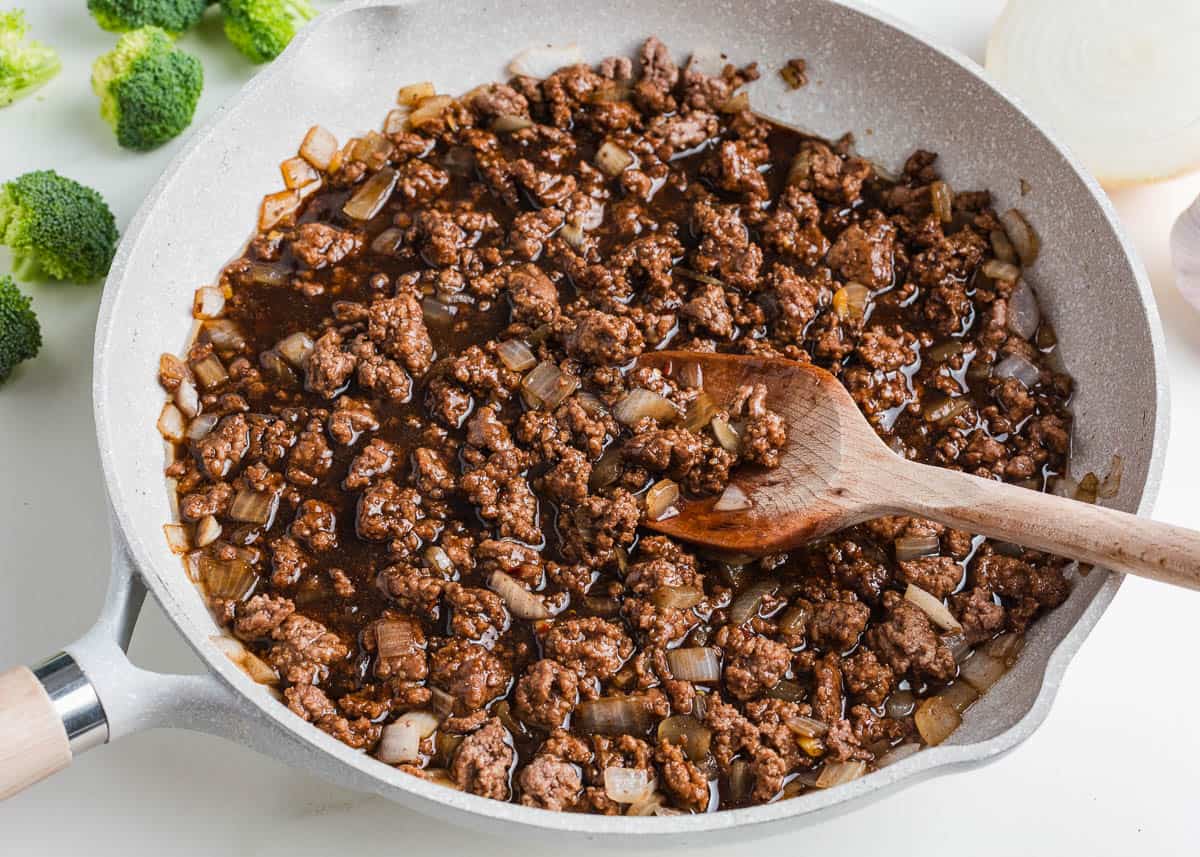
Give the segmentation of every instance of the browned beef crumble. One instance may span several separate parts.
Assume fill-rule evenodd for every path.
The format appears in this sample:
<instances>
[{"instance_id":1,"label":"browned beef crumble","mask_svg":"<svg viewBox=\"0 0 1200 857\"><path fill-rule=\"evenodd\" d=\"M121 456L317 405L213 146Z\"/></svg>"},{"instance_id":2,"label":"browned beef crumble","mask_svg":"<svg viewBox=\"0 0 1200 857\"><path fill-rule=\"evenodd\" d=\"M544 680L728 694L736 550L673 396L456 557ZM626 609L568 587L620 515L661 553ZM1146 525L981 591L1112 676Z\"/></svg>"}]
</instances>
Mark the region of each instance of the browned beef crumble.
<instances>
[{"instance_id":1,"label":"browned beef crumble","mask_svg":"<svg viewBox=\"0 0 1200 857\"><path fill-rule=\"evenodd\" d=\"M878 432L899 455L1040 489L1066 466L1071 379L1052 370L1053 335L1045 324L1030 341L1012 333L1005 319L1014 282L984 275L1002 230L986 192L958 193L948 218L934 210L935 155L918 150L894 180L853 154L851 142L814 140L753 115L733 93L759 74L753 65L709 77L651 37L639 56L565 68L543 81L522 77L417 108L424 122L350 141L295 217L262 232L220 278L228 299L221 337L210 324L188 356L193 369L215 355L228 377L200 379L201 421L168 470L178 489L182 520L210 538L189 556L220 620L274 673L285 703L302 718L353 747L374 753L387 724L414 708L436 712L440 726L402 770L489 797L553 810L616 813L628 810L605 793L605 768L643 769L656 782L659 811L698 812L801 795L831 763L874 763L895 744L919 741L911 704L946 688L971 647L1026 625L1069 595L1062 561L907 517L880 518L783 556L719 558L641 531L646 490L661 478L677 481L685 497L721 492L738 466L775 466L788 430L755 384L715 409L742 437L732 452L709 424L690 431L681 419L702 390L633 364L639 354L664 347L777 356L820 364L840 378ZM394 192L370 221L352 220L342 207L382 170L394 171ZM677 677L671 651L701 645L720 652L719 677L698 683ZM634 388L655 392L679 415L618 423L614 407ZM902 594L911 583L944 600L964 630L946 634ZM1020 355L1041 371L1031 387L992 371L1008 355ZM584 728L584 709L616 699L634 716ZM160 378L172 394L191 376L165 359ZM530 371L550 371L559 392L530 393ZM665 718L687 723L697 743L674 744Z\"/></svg>"}]
</instances>

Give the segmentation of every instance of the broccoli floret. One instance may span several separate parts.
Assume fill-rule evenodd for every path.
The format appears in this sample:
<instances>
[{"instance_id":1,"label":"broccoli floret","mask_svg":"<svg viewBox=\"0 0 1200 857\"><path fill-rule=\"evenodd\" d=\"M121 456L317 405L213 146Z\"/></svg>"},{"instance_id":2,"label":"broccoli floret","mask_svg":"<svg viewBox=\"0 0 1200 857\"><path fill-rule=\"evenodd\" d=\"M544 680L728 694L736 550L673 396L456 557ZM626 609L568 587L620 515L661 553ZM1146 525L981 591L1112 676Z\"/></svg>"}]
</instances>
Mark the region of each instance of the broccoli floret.
<instances>
[{"instance_id":1,"label":"broccoli floret","mask_svg":"<svg viewBox=\"0 0 1200 857\"><path fill-rule=\"evenodd\" d=\"M10 276L0 277L0 385L6 381L18 363L36 356L42 343L39 322L32 308L30 299L19 291Z\"/></svg>"},{"instance_id":2,"label":"broccoli floret","mask_svg":"<svg viewBox=\"0 0 1200 857\"><path fill-rule=\"evenodd\" d=\"M107 274L117 245L118 235L113 214L99 193L53 171L31 172L0 186L0 243L12 248L14 264L13 273L21 279L34 279L46 276L79 282L90 282Z\"/></svg>"},{"instance_id":3,"label":"broccoli floret","mask_svg":"<svg viewBox=\"0 0 1200 857\"><path fill-rule=\"evenodd\" d=\"M221 0L225 34L238 50L255 63L267 62L276 58L285 49L301 26L316 16L316 11L307 0Z\"/></svg>"},{"instance_id":4,"label":"broccoli floret","mask_svg":"<svg viewBox=\"0 0 1200 857\"><path fill-rule=\"evenodd\" d=\"M203 70L199 60L176 47L171 36L161 28L148 26L127 33L121 37L113 51L97 59L92 69L92 88L101 100L101 115L115 130L118 142L122 147L142 151L153 149L176 137L191 123L203 86Z\"/></svg>"},{"instance_id":5,"label":"broccoli floret","mask_svg":"<svg viewBox=\"0 0 1200 857\"><path fill-rule=\"evenodd\" d=\"M88 8L97 22L103 29L115 32L125 32L149 25L156 26L175 34L181 33L195 25L203 15L211 0L88 0Z\"/></svg>"},{"instance_id":6,"label":"broccoli floret","mask_svg":"<svg viewBox=\"0 0 1200 857\"><path fill-rule=\"evenodd\" d=\"M54 77L62 67L60 61L53 49L41 42L26 38L28 27L22 10L0 12L0 108L5 106L27 95Z\"/></svg>"}]
</instances>

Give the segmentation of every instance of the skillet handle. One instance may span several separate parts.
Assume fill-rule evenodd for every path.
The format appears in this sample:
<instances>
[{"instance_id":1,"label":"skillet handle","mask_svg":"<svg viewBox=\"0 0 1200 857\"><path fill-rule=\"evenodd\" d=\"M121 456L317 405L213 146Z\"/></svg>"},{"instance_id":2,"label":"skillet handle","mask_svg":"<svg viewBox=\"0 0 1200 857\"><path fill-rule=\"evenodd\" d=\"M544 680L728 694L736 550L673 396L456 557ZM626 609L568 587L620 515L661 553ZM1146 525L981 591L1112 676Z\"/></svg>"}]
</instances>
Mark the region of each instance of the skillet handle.
<instances>
[{"instance_id":1,"label":"skillet handle","mask_svg":"<svg viewBox=\"0 0 1200 857\"><path fill-rule=\"evenodd\" d=\"M26 667L18 667L0 675L0 799L6 798L68 765L73 757L64 723L45 687L34 672Z\"/></svg>"},{"instance_id":2,"label":"skillet handle","mask_svg":"<svg viewBox=\"0 0 1200 857\"><path fill-rule=\"evenodd\" d=\"M126 735L156 727L177 727L231 737L246 711L233 692L211 675L182 675L162 674L139 669L125 655L145 596L145 588L132 569L119 536L114 532L113 566L104 607L96 624L78 641L32 669L21 666L0 674L0 800L6 799L69 765L76 755Z\"/></svg>"}]
</instances>

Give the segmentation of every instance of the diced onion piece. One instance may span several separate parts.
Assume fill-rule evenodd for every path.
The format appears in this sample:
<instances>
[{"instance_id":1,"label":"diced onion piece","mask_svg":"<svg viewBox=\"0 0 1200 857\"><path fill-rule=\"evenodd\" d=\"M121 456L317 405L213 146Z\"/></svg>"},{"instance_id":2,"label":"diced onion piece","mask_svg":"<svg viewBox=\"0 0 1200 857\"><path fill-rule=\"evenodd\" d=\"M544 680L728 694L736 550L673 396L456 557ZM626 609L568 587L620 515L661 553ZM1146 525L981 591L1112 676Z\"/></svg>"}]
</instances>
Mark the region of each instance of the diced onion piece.
<instances>
[{"instance_id":1,"label":"diced onion piece","mask_svg":"<svg viewBox=\"0 0 1200 857\"><path fill-rule=\"evenodd\" d=\"M499 595L511 613L518 618L528 620L537 620L549 618L551 614L541 598L528 590L512 576L501 570L495 570L488 579L488 587Z\"/></svg>"},{"instance_id":2,"label":"diced onion piece","mask_svg":"<svg viewBox=\"0 0 1200 857\"><path fill-rule=\"evenodd\" d=\"M706 683L719 681L721 676L721 651L713 647L684 647L669 650L666 654L668 664L675 679L685 681Z\"/></svg>"},{"instance_id":3,"label":"diced onion piece","mask_svg":"<svg viewBox=\"0 0 1200 857\"><path fill-rule=\"evenodd\" d=\"M528 48L512 59L507 68L510 74L516 76L526 76L543 79L552 75L559 69L584 62L584 57L581 49L576 43L563 46L546 45Z\"/></svg>"},{"instance_id":4,"label":"diced onion piece","mask_svg":"<svg viewBox=\"0 0 1200 857\"><path fill-rule=\"evenodd\" d=\"M591 416L601 416L608 413L607 407L600 398L589 392L584 391L576 394L576 400L583 409Z\"/></svg>"},{"instance_id":5,"label":"diced onion piece","mask_svg":"<svg viewBox=\"0 0 1200 857\"><path fill-rule=\"evenodd\" d=\"M572 222L568 222L563 225L559 231L559 236L576 250L583 250L586 240L586 235L582 227Z\"/></svg>"},{"instance_id":6,"label":"diced onion piece","mask_svg":"<svg viewBox=\"0 0 1200 857\"><path fill-rule=\"evenodd\" d=\"M753 502L743 489L733 483L729 483L713 505L713 511L722 512L743 511L753 507Z\"/></svg>"},{"instance_id":7,"label":"diced onion piece","mask_svg":"<svg viewBox=\"0 0 1200 857\"><path fill-rule=\"evenodd\" d=\"M201 386L206 389L211 389L223 383L228 377L225 367L215 354L210 354L200 360L192 363L191 367Z\"/></svg>"},{"instance_id":8,"label":"diced onion piece","mask_svg":"<svg viewBox=\"0 0 1200 857\"><path fill-rule=\"evenodd\" d=\"M496 117L492 124L492 131L495 133L509 133L532 127L534 123L529 117L520 115L504 114Z\"/></svg>"},{"instance_id":9,"label":"diced onion piece","mask_svg":"<svg viewBox=\"0 0 1200 857\"><path fill-rule=\"evenodd\" d=\"M235 321L228 319L213 319L204 323L203 330L206 338L218 350L224 352L234 352L241 351L245 346L247 341L239 326Z\"/></svg>"},{"instance_id":10,"label":"diced onion piece","mask_svg":"<svg viewBox=\"0 0 1200 857\"><path fill-rule=\"evenodd\" d=\"M543 361L527 374L522 382L523 389L548 408L556 408L578 388L580 382L576 376L565 373L553 362Z\"/></svg>"},{"instance_id":11,"label":"diced onion piece","mask_svg":"<svg viewBox=\"0 0 1200 857\"><path fill-rule=\"evenodd\" d=\"M864 318L870 297L870 290L865 286L856 282L851 282L836 291L832 300L833 309L842 321L858 321Z\"/></svg>"},{"instance_id":12,"label":"diced onion piece","mask_svg":"<svg viewBox=\"0 0 1200 857\"><path fill-rule=\"evenodd\" d=\"M744 759L736 759L730 764L728 777L729 799L735 803L745 801L750 795L754 777L750 770L749 762Z\"/></svg>"},{"instance_id":13,"label":"diced onion piece","mask_svg":"<svg viewBox=\"0 0 1200 857\"><path fill-rule=\"evenodd\" d=\"M956 681L938 695L953 707L956 712L962 713L979 698L980 694L971 684L961 681Z\"/></svg>"},{"instance_id":14,"label":"diced onion piece","mask_svg":"<svg viewBox=\"0 0 1200 857\"><path fill-rule=\"evenodd\" d=\"M222 527L219 521L212 515L207 515L197 523L195 531L195 539L197 547L206 547L220 537L222 531Z\"/></svg>"},{"instance_id":15,"label":"diced onion piece","mask_svg":"<svg viewBox=\"0 0 1200 857\"><path fill-rule=\"evenodd\" d=\"M1031 389L1038 383L1040 376L1040 371L1037 366L1018 353L1013 353L1006 357L993 368L993 377L1003 380L1011 378L1015 378L1027 388Z\"/></svg>"},{"instance_id":16,"label":"diced onion piece","mask_svg":"<svg viewBox=\"0 0 1200 857\"><path fill-rule=\"evenodd\" d=\"M1018 261L1018 257L1014 248L1006 233L1000 229L996 229L990 231L989 236L992 249L998 261L1006 263L1013 264Z\"/></svg>"},{"instance_id":17,"label":"diced onion piece","mask_svg":"<svg viewBox=\"0 0 1200 857\"><path fill-rule=\"evenodd\" d=\"M171 523L163 525L163 529L169 549L175 554L185 554L189 549L190 545L190 541L187 527L179 523Z\"/></svg>"},{"instance_id":18,"label":"diced onion piece","mask_svg":"<svg viewBox=\"0 0 1200 857\"><path fill-rule=\"evenodd\" d=\"M224 314L225 296L221 289L213 286L205 286L197 289L194 296L193 307L193 316L198 319L214 319L219 318Z\"/></svg>"},{"instance_id":19,"label":"diced onion piece","mask_svg":"<svg viewBox=\"0 0 1200 857\"><path fill-rule=\"evenodd\" d=\"M914 715L915 724L921 737L928 746L935 746L943 742L961 723L961 716L949 701L935 695L921 702Z\"/></svg>"},{"instance_id":20,"label":"diced onion piece","mask_svg":"<svg viewBox=\"0 0 1200 857\"><path fill-rule=\"evenodd\" d=\"M802 605L793 605L784 611L778 622L779 633L786 635L795 635L805 633L809 614L808 608Z\"/></svg>"},{"instance_id":21,"label":"diced onion piece","mask_svg":"<svg viewBox=\"0 0 1200 857\"><path fill-rule=\"evenodd\" d=\"M898 690L889 695L885 703L885 712L888 718L901 719L910 715L916 707L916 700L910 690Z\"/></svg>"},{"instance_id":22,"label":"diced onion piece","mask_svg":"<svg viewBox=\"0 0 1200 857\"><path fill-rule=\"evenodd\" d=\"M221 560L208 556L201 556L199 563L199 574L209 596L214 599L241 600L247 597L257 584L258 577L251 565L246 560L239 558Z\"/></svg>"},{"instance_id":23,"label":"diced onion piece","mask_svg":"<svg viewBox=\"0 0 1200 857\"><path fill-rule=\"evenodd\" d=\"M421 648L415 635L413 623L409 621L394 619L382 619L374 624L374 631L377 651L380 658L390 658L412 654L414 648Z\"/></svg>"},{"instance_id":24,"label":"diced onion piece","mask_svg":"<svg viewBox=\"0 0 1200 857\"><path fill-rule=\"evenodd\" d=\"M307 132L299 150L299 155L307 162L318 170L324 171L328 169L335 153L340 151L336 137L321 126L314 126Z\"/></svg>"},{"instance_id":25,"label":"diced onion piece","mask_svg":"<svg viewBox=\"0 0 1200 857\"><path fill-rule=\"evenodd\" d=\"M647 492L645 499L647 517L653 521L662 520L677 513L675 506L681 493L678 484L669 479L662 479L655 483Z\"/></svg>"},{"instance_id":26,"label":"diced onion piece","mask_svg":"<svg viewBox=\"0 0 1200 857\"><path fill-rule=\"evenodd\" d=\"M432 97L437 93L433 83L428 81L424 81L404 86L398 91L396 100L399 105L406 107L414 107L424 100Z\"/></svg>"},{"instance_id":27,"label":"diced onion piece","mask_svg":"<svg viewBox=\"0 0 1200 857\"><path fill-rule=\"evenodd\" d=\"M302 157L295 157L284 161L280 165L280 169L286 187L293 190L301 188L313 182L320 180L320 175L314 167Z\"/></svg>"},{"instance_id":28,"label":"diced onion piece","mask_svg":"<svg viewBox=\"0 0 1200 857\"><path fill-rule=\"evenodd\" d=\"M421 302L424 320L430 325L447 325L452 323L457 314L457 308L432 297L424 297Z\"/></svg>"},{"instance_id":29,"label":"diced onion piece","mask_svg":"<svg viewBox=\"0 0 1200 857\"><path fill-rule=\"evenodd\" d=\"M632 804L645 800L657 788L657 781L651 778L649 770L642 768L630 768L610 766L604 769L604 780L605 792L610 799L619 803Z\"/></svg>"},{"instance_id":30,"label":"diced onion piece","mask_svg":"<svg viewBox=\"0 0 1200 857\"><path fill-rule=\"evenodd\" d=\"M404 233L401 228L391 227L382 231L371 243L371 248L372 252L382 255L392 255L402 246Z\"/></svg>"},{"instance_id":31,"label":"diced onion piece","mask_svg":"<svg viewBox=\"0 0 1200 857\"><path fill-rule=\"evenodd\" d=\"M396 764L416 762L421 760L420 746L422 741L436 731L439 722L436 716L428 711L416 710L407 712L392 723L384 727L381 733L380 742L376 750L376 758L388 764Z\"/></svg>"},{"instance_id":32,"label":"diced onion piece","mask_svg":"<svg viewBox=\"0 0 1200 857\"><path fill-rule=\"evenodd\" d=\"M374 174L362 185L346 203L343 208L344 213L351 218L362 221L368 221L379 213L393 193L398 180L398 172L394 169L385 167Z\"/></svg>"},{"instance_id":33,"label":"diced onion piece","mask_svg":"<svg viewBox=\"0 0 1200 857\"><path fill-rule=\"evenodd\" d=\"M1007 211L1000 215L1000 219L1023 267L1027 268L1033 265L1037 258L1040 250L1040 241L1039 237L1021 211L1014 208Z\"/></svg>"},{"instance_id":34,"label":"diced onion piece","mask_svg":"<svg viewBox=\"0 0 1200 857\"><path fill-rule=\"evenodd\" d=\"M895 557L897 561L902 562L936 554L940 551L940 541L938 536L934 534L905 535L895 540Z\"/></svg>"},{"instance_id":35,"label":"diced onion piece","mask_svg":"<svg viewBox=\"0 0 1200 857\"><path fill-rule=\"evenodd\" d=\"M1003 661L1009 668L1015 663L1024 645L1024 636L1016 633L1005 633L993 639L982 647L982 651L994 658Z\"/></svg>"},{"instance_id":36,"label":"diced onion piece","mask_svg":"<svg viewBox=\"0 0 1200 857\"><path fill-rule=\"evenodd\" d=\"M248 487L238 491L234 498L229 511L229 517L234 520L257 524L267 524L273 516L277 502L277 495L272 492L255 490Z\"/></svg>"},{"instance_id":37,"label":"diced onion piece","mask_svg":"<svg viewBox=\"0 0 1200 857\"><path fill-rule=\"evenodd\" d=\"M185 418L177 406L172 402L166 402L163 407L157 422L157 427L163 438L173 443L181 442L185 436Z\"/></svg>"},{"instance_id":38,"label":"diced onion piece","mask_svg":"<svg viewBox=\"0 0 1200 857\"><path fill-rule=\"evenodd\" d=\"M650 596L651 602L660 609L690 609L703 601L705 596L703 589L697 586L663 586L654 590Z\"/></svg>"},{"instance_id":39,"label":"diced onion piece","mask_svg":"<svg viewBox=\"0 0 1200 857\"><path fill-rule=\"evenodd\" d=\"M352 159L365 163L373 167L380 165L388 159L392 152L392 144L379 132L372 130L361 138L355 139L352 151Z\"/></svg>"},{"instance_id":40,"label":"diced onion piece","mask_svg":"<svg viewBox=\"0 0 1200 857\"><path fill-rule=\"evenodd\" d=\"M720 279L704 273L682 266L675 266L673 272L692 280L710 285L725 287L726 283Z\"/></svg>"},{"instance_id":41,"label":"diced onion piece","mask_svg":"<svg viewBox=\"0 0 1200 857\"><path fill-rule=\"evenodd\" d=\"M642 388L636 388L629 391L613 408L613 417L623 425L630 426L646 416L661 422L672 420L678 416L678 412L674 404L662 396L650 390Z\"/></svg>"},{"instance_id":42,"label":"diced onion piece","mask_svg":"<svg viewBox=\"0 0 1200 857\"><path fill-rule=\"evenodd\" d=\"M615 177L631 166L635 160L632 154L611 141L605 141L597 150L594 161L597 168L610 177Z\"/></svg>"},{"instance_id":43,"label":"diced onion piece","mask_svg":"<svg viewBox=\"0 0 1200 857\"><path fill-rule=\"evenodd\" d=\"M497 355L507 368L513 371L522 372L533 367L537 362L536 358L533 353L525 343L517 339L511 339L501 342L497 347Z\"/></svg>"},{"instance_id":44,"label":"diced onion piece","mask_svg":"<svg viewBox=\"0 0 1200 857\"><path fill-rule=\"evenodd\" d=\"M455 100L451 97L446 95L436 95L422 100L410 116L409 121L411 126L418 129L439 119Z\"/></svg>"},{"instance_id":45,"label":"diced onion piece","mask_svg":"<svg viewBox=\"0 0 1200 857\"><path fill-rule=\"evenodd\" d=\"M858 760L840 762L830 762L825 765L815 783L816 787L824 789L844 784L861 777L866 773L867 767L866 762Z\"/></svg>"},{"instance_id":46,"label":"diced onion piece","mask_svg":"<svg viewBox=\"0 0 1200 857\"><path fill-rule=\"evenodd\" d=\"M315 346L314 342L310 336L302 331L297 331L283 338L276 344L275 349L284 359L297 368L304 368Z\"/></svg>"},{"instance_id":47,"label":"diced onion piece","mask_svg":"<svg viewBox=\"0 0 1200 857\"><path fill-rule=\"evenodd\" d=\"M449 555L442 547L434 545L427 548L422 555L427 565L445 577L449 577L453 575L455 569L454 564Z\"/></svg>"},{"instance_id":48,"label":"diced onion piece","mask_svg":"<svg viewBox=\"0 0 1200 857\"><path fill-rule=\"evenodd\" d=\"M722 448L733 454L737 454L741 447L741 438L728 419L719 415L712 418L710 423L714 437Z\"/></svg>"},{"instance_id":49,"label":"diced onion piece","mask_svg":"<svg viewBox=\"0 0 1200 857\"><path fill-rule=\"evenodd\" d=\"M384 134L391 136L404 132L407 129L411 112L408 108L401 107L392 110L386 115L383 127Z\"/></svg>"},{"instance_id":50,"label":"diced onion piece","mask_svg":"<svg viewBox=\"0 0 1200 857\"><path fill-rule=\"evenodd\" d=\"M277 682L279 677L277 671L244 647L240 641L225 635L215 635L209 638L219 650L254 681L261 684L273 684Z\"/></svg>"},{"instance_id":51,"label":"diced onion piece","mask_svg":"<svg viewBox=\"0 0 1200 857\"><path fill-rule=\"evenodd\" d=\"M894 764L913 755L921 749L921 745L911 741L910 743L900 744L878 757L875 764L877 769L886 767Z\"/></svg>"},{"instance_id":52,"label":"diced onion piece","mask_svg":"<svg viewBox=\"0 0 1200 857\"><path fill-rule=\"evenodd\" d=\"M268 231L280 225L290 225L294 220L296 214L302 203L302 197L294 190L286 190L263 196L260 208L259 225L260 231Z\"/></svg>"},{"instance_id":53,"label":"diced onion piece","mask_svg":"<svg viewBox=\"0 0 1200 857\"><path fill-rule=\"evenodd\" d=\"M963 659L969 655L972 650L963 632L959 631L954 631L941 634L940 637L942 642L950 651L957 663L961 663Z\"/></svg>"},{"instance_id":54,"label":"diced onion piece","mask_svg":"<svg viewBox=\"0 0 1200 857\"><path fill-rule=\"evenodd\" d=\"M784 722L788 729L800 737L815 738L824 736L828 731L829 726L822 721L814 718L802 715L787 718Z\"/></svg>"},{"instance_id":55,"label":"diced onion piece","mask_svg":"<svg viewBox=\"0 0 1200 857\"><path fill-rule=\"evenodd\" d=\"M573 723L580 732L587 734L619 735L630 734L637 736L645 735L653 724L653 716L647 707L643 698L636 696L629 697L605 697L581 702L576 709L573 718Z\"/></svg>"},{"instance_id":56,"label":"diced onion piece","mask_svg":"<svg viewBox=\"0 0 1200 857\"><path fill-rule=\"evenodd\" d=\"M286 286L289 282L289 274L284 270L269 264L259 263L252 263L247 266L246 272L250 281L257 285L278 286Z\"/></svg>"},{"instance_id":57,"label":"diced onion piece","mask_svg":"<svg viewBox=\"0 0 1200 857\"><path fill-rule=\"evenodd\" d=\"M1118 496L1123 472L1123 459L1117 455L1113 455L1109 471L1100 484L1097 494L1098 498L1109 499Z\"/></svg>"},{"instance_id":58,"label":"diced onion piece","mask_svg":"<svg viewBox=\"0 0 1200 857\"><path fill-rule=\"evenodd\" d=\"M807 691L803 686L794 681L786 679L782 679L766 691L766 696L771 698L780 699L791 702L803 702L807 696Z\"/></svg>"},{"instance_id":59,"label":"diced onion piece","mask_svg":"<svg viewBox=\"0 0 1200 857\"><path fill-rule=\"evenodd\" d=\"M953 192L945 181L938 180L931 183L930 188L931 205L934 215L943 223L950 223L953 218L952 208L953 204Z\"/></svg>"},{"instance_id":60,"label":"diced onion piece","mask_svg":"<svg viewBox=\"0 0 1200 857\"><path fill-rule=\"evenodd\" d=\"M1081 478L1075 492L1074 499L1080 502L1091 504L1096 504L1099 490L1099 480L1095 473L1088 472Z\"/></svg>"},{"instance_id":61,"label":"diced onion piece","mask_svg":"<svg viewBox=\"0 0 1200 857\"><path fill-rule=\"evenodd\" d=\"M589 480L589 486L594 493L616 482L620 477L624 469L622 457L616 446L609 446L593 466Z\"/></svg>"},{"instance_id":62,"label":"diced onion piece","mask_svg":"<svg viewBox=\"0 0 1200 857\"><path fill-rule=\"evenodd\" d=\"M707 392L701 391L689 405L683 423L684 428L694 433L699 433L709 424L717 412L717 406Z\"/></svg>"},{"instance_id":63,"label":"diced onion piece","mask_svg":"<svg viewBox=\"0 0 1200 857\"><path fill-rule=\"evenodd\" d=\"M455 697L437 687L428 686L431 694L430 703L435 713L442 717L449 716L453 711L456 702Z\"/></svg>"},{"instance_id":64,"label":"diced onion piece","mask_svg":"<svg viewBox=\"0 0 1200 857\"><path fill-rule=\"evenodd\" d=\"M660 722L657 732L657 738L661 741L682 746L685 756L693 762L700 762L708 756L713 732L694 717L687 715L673 715Z\"/></svg>"},{"instance_id":65,"label":"diced onion piece","mask_svg":"<svg viewBox=\"0 0 1200 857\"><path fill-rule=\"evenodd\" d=\"M1003 661L990 655L983 651L977 651L962 663L959 670L959 678L982 693L988 690L1008 669L1007 664Z\"/></svg>"},{"instance_id":66,"label":"diced onion piece","mask_svg":"<svg viewBox=\"0 0 1200 857\"><path fill-rule=\"evenodd\" d=\"M984 275L993 280L1002 281L1015 282L1021 277L1021 269L1015 265L996 259L992 259L985 263L981 269Z\"/></svg>"},{"instance_id":67,"label":"diced onion piece","mask_svg":"<svg viewBox=\"0 0 1200 857\"><path fill-rule=\"evenodd\" d=\"M1036 332L1041 319L1041 313L1036 297L1025 278L1020 278L1017 282L1010 296L1008 305L1007 322L1009 330L1023 339L1030 340Z\"/></svg>"},{"instance_id":68,"label":"diced onion piece","mask_svg":"<svg viewBox=\"0 0 1200 857\"><path fill-rule=\"evenodd\" d=\"M774 595L780 585L777 580L763 579L752 584L734 599L729 608L729 622L736 626L740 626L758 613L764 598Z\"/></svg>"},{"instance_id":69,"label":"diced onion piece","mask_svg":"<svg viewBox=\"0 0 1200 857\"><path fill-rule=\"evenodd\" d=\"M919 608L937 625L945 630L960 631L962 627L943 602L922 588L910 583L905 592L905 599Z\"/></svg>"},{"instance_id":70,"label":"diced onion piece","mask_svg":"<svg viewBox=\"0 0 1200 857\"><path fill-rule=\"evenodd\" d=\"M967 396L953 397L942 394L933 397L923 405L922 412L925 420L932 423L939 423L948 422L971 407L971 401Z\"/></svg>"},{"instance_id":71,"label":"diced onion piece","mask_svg":"<svg viewBox=\"0 0 1200 857\"><path fill-rule=\"evenodd\" d=\"M271 374L278 383L285 386L294 385L298 379L291 365L275 350L262 352L259 358L260 365Z\"/></svg>"},{"instance_id":72,"label":"diced onion piece","mask_svg":"<svg viewBox=\"0 0 1200 857\"><path fill-rule=\"evenodd\" d=\"M174 399L176 405L185 417L194 417L200 412L200 405L198 392L196 386L191 377L186 377L181 382L176 391Z\"/></svg>"}]
</instances>

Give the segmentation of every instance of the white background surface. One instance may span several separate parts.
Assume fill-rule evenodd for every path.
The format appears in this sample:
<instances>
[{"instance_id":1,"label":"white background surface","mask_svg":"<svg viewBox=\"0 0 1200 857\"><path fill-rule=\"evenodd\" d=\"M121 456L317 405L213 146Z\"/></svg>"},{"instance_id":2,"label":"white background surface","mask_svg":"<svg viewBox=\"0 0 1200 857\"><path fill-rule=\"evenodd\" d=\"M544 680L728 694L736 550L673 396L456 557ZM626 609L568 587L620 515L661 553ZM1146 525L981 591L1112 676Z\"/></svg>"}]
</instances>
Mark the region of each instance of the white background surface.
<instances>
[{"instance_id":1,"label":"white background surface","mask_svg":"<svg viewBox=\"0 0 1200 857\"><path fill-rule=\"evenodd\" d=\"M1200 758L1200 731L1193 722L1200 705L1200 677L1194 665L1200 595L1129 579L1069 670L1057 702L1043 728L1023 746L986 768L937 778L825 824L755 843L755 848L789 854L1013 855L1200 854L1200 796L1193 776ZM0 855L251 855L480 853L532 856L562 852L561 845L496 840L441 826L389 803L347 792L219 739L179 731L138 735L80 758L71 769L0 806ZM83 632L93 620L105 586L108 536L90 403L91 347L100 287L30 286L46 339L40 358L22 368L0 394L0 665L36 662ZM61 49L65 70L39 96L0 111L0 181L34 168L55 168L99 188L124 226L180 142L146 155L117 149L87 84L90 62L115 41L92 24L81 0L25 0L36 34ZM1115 194L1114 201L1151 274L1167 333L1173 408L1167 470L1155 518L1200 527L1196 493L1200 464L1192 447L1200 422L1200 325L1173 288L1165 240L1171 221L1200 188L1196 178ZM981 61L986 36L1003 0L878 0L878 6ZM225 42L212 15L182 43L203 59L208 83L197 115L206 116L254 72ZM153 604L147 604L130 651L140 665L161 670L194 671L195 661ZM732 849L690 848L692 854L729 853ZM0 249L0 271L9 266Z\"/></svg>"}]
</instances>

